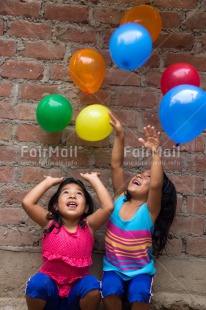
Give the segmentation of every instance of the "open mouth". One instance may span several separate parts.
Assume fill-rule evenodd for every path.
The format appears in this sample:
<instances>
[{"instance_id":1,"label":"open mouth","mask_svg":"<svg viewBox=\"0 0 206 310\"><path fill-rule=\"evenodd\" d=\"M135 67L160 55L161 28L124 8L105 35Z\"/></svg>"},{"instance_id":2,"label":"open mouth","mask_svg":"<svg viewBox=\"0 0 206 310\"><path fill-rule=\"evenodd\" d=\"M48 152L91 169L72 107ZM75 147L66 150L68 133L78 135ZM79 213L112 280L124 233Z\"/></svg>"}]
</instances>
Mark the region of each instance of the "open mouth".
<instances>
[{"instance_id":1,"label":"open mouth","mask_svg":"<svg viewBox=\"0 0 206 310\"><path fill-rule=\"evenodd\" d=\"M77 204L74 202L71 201L67 203L67 207L74 209L77 207Z\"/></svg>"},{"instance_id":2,"label":"open mouth","mask_svg":"<svg viewBox=\"0 0 206 310\"><path fill-rule=\"evenodd\" d=\"M141 180L138 178L139 179L135 179L132 183L138 186L142 185L141 184Z\"/></svg>"}]
</instances>

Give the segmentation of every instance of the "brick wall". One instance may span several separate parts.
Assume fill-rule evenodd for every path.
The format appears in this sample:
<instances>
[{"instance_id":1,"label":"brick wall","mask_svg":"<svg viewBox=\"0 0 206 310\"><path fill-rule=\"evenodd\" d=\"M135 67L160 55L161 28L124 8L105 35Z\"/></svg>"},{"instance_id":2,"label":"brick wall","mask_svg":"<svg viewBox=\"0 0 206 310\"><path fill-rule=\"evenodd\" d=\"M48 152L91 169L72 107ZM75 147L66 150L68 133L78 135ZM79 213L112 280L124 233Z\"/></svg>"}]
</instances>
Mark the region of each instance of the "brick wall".
<instances>
[{"instance_id":1,"label":"brick wall","mask_svg":"<svg viewBox=\"0 0 206 310\"><path fill-rule=\"evenodd\" d=\"M79 172L99 169L102 174L102 179L110 188L110 159L113 135L99 142L88 142L81 140L76 136L74 127L76 114L88 104L101 103L109 107L122 121L126 129L126 144L132 150L140 146L137 139L142 133L144 126L148 124L161 128L158 118L158 106L162 98L160 87L160 79L163 72L169 65L178 62L187 62L197 69L201 78L201 88L206 89L206 31L206 17L205 0L175 0L139 1L107 0L36 1L0 0L0 159L1 207L0 226L0 249L17 247L18 252L33 247L39 247L39 230L21 209L21 200L25 193L42 179L43 175L62 176L72 175L77 177ZM189 143L180 146L180 152L169 158L164 156L165 170L174 182L178 192L178 213L172 229L172 239L167 252L171 257L206 259L206 209L205 205L206 177L205 153L206 135L204 133ZM163 27L160 37L154 44L152 56L143 67L133 72L125 71L114 66L109 55L108 44L111 33L118 26L125 10L139 4L150 4L158 10L162 17ZM68 63L74 52L85 47L94 48L102 54L106 62L106 77L99 91L92 95L84 95L72 82L68 73ZM37 124L35 113L38 102L47 94L59 93L69 100L74 109L73 122L60 133L46 133ZM58 147L72 149L69 158L54 156L42 161L40 150ZM125 162L128 177L136 172L137 159L131 151ZM163 147L173 150L174 144L163 132ZM45 206L51 194L51 190L41 201ZM77 147L77 158L74 151Z\"/></svg>"}]
</instances>

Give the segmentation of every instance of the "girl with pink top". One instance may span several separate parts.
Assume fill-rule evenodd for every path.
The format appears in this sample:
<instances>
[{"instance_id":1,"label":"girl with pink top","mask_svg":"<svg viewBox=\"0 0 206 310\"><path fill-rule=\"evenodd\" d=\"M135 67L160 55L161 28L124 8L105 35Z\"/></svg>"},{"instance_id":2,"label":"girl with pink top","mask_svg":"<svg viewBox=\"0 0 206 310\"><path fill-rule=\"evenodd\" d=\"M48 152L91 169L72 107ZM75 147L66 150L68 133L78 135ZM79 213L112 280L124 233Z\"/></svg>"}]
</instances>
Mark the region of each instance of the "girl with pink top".
<instances>
[{"instance_id":1,"label":"girl with pink top","mask_svg":"<svg viewBox=\"0 0 206 310\"><path fill-rule=\"evenodd\" d=\"M48 176L28 193L24 198L22 203L24 209L31 219L41 226L44 232L44 237L42 241L42 249L43 263L39 272L30 278L26 287L26 297L27 305L29 310L42 310L73 309L93 310L97 309L100 301L100 283L95 277L89 274L89 267L92 263L91 257L94 241L94 232L104 224L105 224L113 210L113 202L111 196L102 183L97 172L90 173L80 173L81 177L90 183L96 193L100 203L100 208L93 213L93 201L90 195L81 181L73 178L69 178L63 181L63 178L55 178ZM60 183L58 190L51 198L48 205L48 211L39 205L38 201L47 190L53 186Z\"/></svg>"}]
</instances>

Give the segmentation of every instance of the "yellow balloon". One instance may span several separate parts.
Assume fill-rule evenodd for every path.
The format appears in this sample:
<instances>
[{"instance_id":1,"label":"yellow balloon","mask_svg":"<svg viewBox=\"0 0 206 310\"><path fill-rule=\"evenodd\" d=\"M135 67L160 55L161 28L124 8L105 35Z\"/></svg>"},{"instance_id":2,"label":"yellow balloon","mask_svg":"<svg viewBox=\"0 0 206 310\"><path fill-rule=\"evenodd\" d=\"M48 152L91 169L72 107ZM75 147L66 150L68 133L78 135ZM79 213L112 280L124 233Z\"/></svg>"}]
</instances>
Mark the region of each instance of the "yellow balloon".
<instances>
[{"instance_id":1,"label":"yellow balloon","mask_svg":"<svg viewBox=\"0 0 206 310\"><path fill-rule=\"evenodd\" d=\"M75 126L77 135L82 139L88 141L98 141L103 139L107 137L112 131L112 127L109 123L111 119L110 118L108 113L110 110L106 107L102 105L98 104L94 104L89 106L88 106L81 111L78 115L76 119L76 123Z\"/></svg>"}]
</instances>

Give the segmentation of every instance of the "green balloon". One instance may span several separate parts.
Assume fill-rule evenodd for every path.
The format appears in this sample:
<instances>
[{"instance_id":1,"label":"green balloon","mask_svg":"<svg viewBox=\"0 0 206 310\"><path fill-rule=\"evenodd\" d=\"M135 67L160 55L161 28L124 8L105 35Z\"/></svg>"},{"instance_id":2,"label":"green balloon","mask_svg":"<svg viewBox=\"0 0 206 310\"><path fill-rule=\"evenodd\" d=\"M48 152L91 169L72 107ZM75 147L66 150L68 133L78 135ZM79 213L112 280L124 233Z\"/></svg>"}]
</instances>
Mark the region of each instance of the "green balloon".
<instances>
[{"instance_id":1,"label":"green balloon","mask_svg":"<svg viewBox=\"0 0 206 310\"><path fill-rule=\"evenodd\" d=\"M64 97L60 95L56 94L51 94L53 95L48 95L43 98L39 103L36 110L36 116L38 123L43 130L50 132L57 132L62 130L71 122L72 116L72 107L69 101Z\"/></svg>"}]
</instances>

